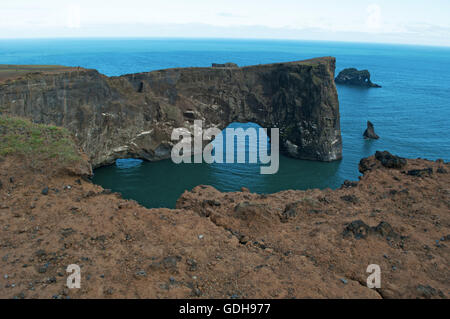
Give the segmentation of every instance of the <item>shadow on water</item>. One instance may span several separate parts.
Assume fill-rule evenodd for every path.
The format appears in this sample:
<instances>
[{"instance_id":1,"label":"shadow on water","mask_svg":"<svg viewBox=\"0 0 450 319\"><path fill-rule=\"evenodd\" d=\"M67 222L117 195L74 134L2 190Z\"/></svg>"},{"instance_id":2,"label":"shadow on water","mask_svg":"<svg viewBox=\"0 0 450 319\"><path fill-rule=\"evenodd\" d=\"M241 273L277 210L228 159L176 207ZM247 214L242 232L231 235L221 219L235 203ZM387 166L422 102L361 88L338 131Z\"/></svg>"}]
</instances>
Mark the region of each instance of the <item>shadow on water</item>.
<instances>
[{"instance_id":1,"label":"shadow on water","mask_svg":"<svg viewBox=\"0 0 450 319\"><path fill-rule=\"evenodd\" d=\"M280 155L279 171L273 175L264 175L260 174L261 163L249 163L249 155L250 151L247 138L245 145L235 140L235 149L241 149L245 147L246 152L246 162L230 164L226 163L200 164L186 163L176 164L169 160L152 163L134 159L117 160L115 165L100 168L95 171L94 183L121 193L126 199L132 199L149 208L162 207L174 208L177 200L184 191L189 190L199 185L210 185L221 191L227 192L238 191L243 187L249 188L252 192L261 193L274 193L282 190L337 187L343 182L338 173L340 162L326 163L297 160ZM260 128L254 123L233 123L227 128ZM224 155L226 156L225 147L227 138L223 135ZM238 156L235 152L235 161Z\"/></svg>"}]
</instances>

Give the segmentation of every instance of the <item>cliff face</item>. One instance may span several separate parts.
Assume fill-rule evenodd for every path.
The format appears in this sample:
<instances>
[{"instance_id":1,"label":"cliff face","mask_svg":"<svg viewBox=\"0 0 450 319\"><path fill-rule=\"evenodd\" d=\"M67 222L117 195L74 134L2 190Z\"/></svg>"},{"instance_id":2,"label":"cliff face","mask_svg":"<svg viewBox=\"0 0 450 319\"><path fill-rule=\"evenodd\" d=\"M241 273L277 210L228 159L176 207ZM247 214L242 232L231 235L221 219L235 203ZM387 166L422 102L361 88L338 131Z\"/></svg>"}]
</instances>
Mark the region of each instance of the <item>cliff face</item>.
<instances>
[{"instance_id":1,"label":"cliff face","mask_svg":"<svg viewBox=\"0 0 450 319\"><path fill-rule=\"evenodd\" d=\"M222 129L232 122L254 122L266 128L280 127L280 148L283 153L296 158L313 160L330 161L340 159L342 155L342 143L340 131L339 104L334 81L335 59L328 57L313 60L236 68L197 68L171 69L109 78L94 70L71 69L66 72L52 73L44 72L28 74L0 83L0 112L30 118L35 122L63 126L73 132L91 159L94 167L111 163L117 158L137 157L151 161L169 158L172 145L170 137L173 128L186 127L191 131L194 119L204 120L206 127L215 126Z\"/></svg>"}]
</instances>

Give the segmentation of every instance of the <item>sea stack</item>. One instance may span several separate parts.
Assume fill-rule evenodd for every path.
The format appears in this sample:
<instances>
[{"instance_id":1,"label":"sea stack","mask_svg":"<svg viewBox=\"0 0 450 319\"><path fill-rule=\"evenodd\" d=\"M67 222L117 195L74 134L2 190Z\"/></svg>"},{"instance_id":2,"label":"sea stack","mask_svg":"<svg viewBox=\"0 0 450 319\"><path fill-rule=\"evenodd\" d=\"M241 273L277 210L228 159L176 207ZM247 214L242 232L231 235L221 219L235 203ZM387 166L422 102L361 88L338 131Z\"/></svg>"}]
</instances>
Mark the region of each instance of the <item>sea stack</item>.
<instances>
[{"instance_id":1,"label":"sea stack","mask_svg":"<svg viewBox=\"0 0 450 319\"><path fill-rule=\"evenodd\" d=\"M362 70L360 71L354 68L350 68L342 70L336 78L334 83L339 84L355 86L370 88L381 88L381 86L370 81L371 76L369 70Z\"/></svg>"},{"instance_id":2,"label":"sea stack","mask_svg":"<svg viewBox=\"0 0 450 319\"><path fill-rule=\"evenodd\" d=\"M372 124L369 120L367 123L367 128L364 133L363 135L365 139L379 139L379 137L375 132L373 122Z\"/></svg>"}]
</instances>

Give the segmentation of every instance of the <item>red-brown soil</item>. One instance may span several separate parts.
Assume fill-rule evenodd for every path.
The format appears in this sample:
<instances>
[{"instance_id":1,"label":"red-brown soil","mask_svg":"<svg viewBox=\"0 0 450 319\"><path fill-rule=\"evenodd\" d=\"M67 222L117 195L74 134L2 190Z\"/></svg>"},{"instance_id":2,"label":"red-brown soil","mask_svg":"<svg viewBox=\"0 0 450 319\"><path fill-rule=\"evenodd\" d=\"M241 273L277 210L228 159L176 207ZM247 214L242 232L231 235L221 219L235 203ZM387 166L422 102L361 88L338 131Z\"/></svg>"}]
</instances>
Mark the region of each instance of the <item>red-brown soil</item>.
<instances>
[{"instance_id":1,"label":"red-brown soil","mask_svg":"<svg viewBox=\"0 0 450 319\"><path fill-rule=\"evenodd\" d=\"M450 217L450 166L442 161L408 160L407 166L400 169L388 169L372 156L363 165L369 168L359 182L334 190L286 191L270 195L258 195L246 191L238 193L222 193L209 186L200 186L182 195L177 204L177 210L163 209L148 209L102 189L77 175L85 172L72 167L72 173L62 172L56 174L28 169L25 161L11 155L0 160L0 298L296 298L447 298L450 294ZM381 289L373 290L366 287L367 267L370 263L381 265ZM77 263L81 268L81 289L66 288L66 266ZM407 170L432 168L432 173L422 172L417 176L406 175ZM344 236L347 225L358 220L359 229ZM356 237L366 225L374 227L382 222L389 223ZM47 196L41 193L47 186L49 190Z\"/></svg>"}]
</instances>

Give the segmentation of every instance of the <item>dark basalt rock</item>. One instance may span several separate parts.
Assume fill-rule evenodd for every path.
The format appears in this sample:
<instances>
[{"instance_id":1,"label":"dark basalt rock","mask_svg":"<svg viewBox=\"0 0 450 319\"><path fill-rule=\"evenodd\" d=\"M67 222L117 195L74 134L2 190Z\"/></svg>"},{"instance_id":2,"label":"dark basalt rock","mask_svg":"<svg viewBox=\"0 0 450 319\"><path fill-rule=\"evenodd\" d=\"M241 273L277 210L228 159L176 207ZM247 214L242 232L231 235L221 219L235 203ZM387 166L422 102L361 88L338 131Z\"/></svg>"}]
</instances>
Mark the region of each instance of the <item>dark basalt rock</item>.
<instances>
[{"instance_id":1,"label":"dark basalt rock","mask_svg":"<svg viewBox=\"0 0 450 319\"><path fill-rule=\"evenodd\" d=\"M379 137L375 132L373 122L372 124L369 120L367 123L367 128L363 134L364 138L369 139L379 139Z\"/></svg>"},{"instance_id":2,"label":"dark basalt rock","mask_svg":"<svg viewBox=\"0 0 450 319\"><path fill-rule=\"evenodd\" d=\"M343 237L347 237L353 234L355 239L364 239L371 235L376 235L380 236L384 238L394 239L400 236L395 232L390 224L384 221L380 222L377 226L373 227L368 226L367 224L360 220L356 220L347 225L343 232Z\"/></svg>"},{"instance_id":3,"label":"dark basalt rock","mask_svg":"<svg viewBox=\"0 0 450 319\"><path fill-rule=\"evenodd\" d=\"M188 118L189 119L195 119L196 117L195 112L193 111L187 110L189 111L186 111L183 113L184 117Z\"/></svg>"},{"instance_id":4,"label":"dark basalt rock","mask_svg":"<svg viewBox=\"0 0 450 319\"><path fill-rule=\"evenodd\" d=\"M421 177L431 176L433 173L433 169L431 168L427 168L425 169L421 169L411 170L407 172L405 173L410 176Z\"/></svg>"},{"instance_id":5,"label":"dark basalt rock","mask_svg":"<svg viewBox=\"0 0 450 319\"><path fill-rule=\"evenodd\" d=\"M434 297L438 296L442 298L445 298L445 294L440 290L436 289L429 285L418 285L416 289L420 296L426 299L430 299Z\"/></svg>"},{"instance_id":6,"label":"dark basalt rock","mask_svg":"<svg viewBox=\"0 0 450 319\"><path fill-rule=\"evenodd\" d=\"M375 154L375 159L371 157L361 159L359 166L359 172L363 174L374 169L379 168L379 162L384 167L394 169L401 169L407 165L407 160L398 156L392 154L387 151L377 151Z\"/></svg>"},{"instance_id":7,"label":"dark basalt rock","mask_svg":"<svg viewBox=\"0 0 450 319\"><path fill-rule=\"evenodd\" d=\"M373 88L381 88L381 86L377 84L371 82L371 76L368 70L362 70L360 71L354 68L348 68L341 71L335 80L336 84L340 84L356 86L362 87Z\"/></svg>"},{"instance_id":8,"label":"dark basalt rock","mask_svg":"<svg viewBox=\"0 0 450 319\"><path fill-rule=\"evenodd\" d=\"M387 168L393 168L400 169L407 165L407 160L398 156L392 154L386 151L381 152L377 151L375 155L375 158L379 161L380 161L383 166Z\"/></svg>"},{"instance_id":9,"label":"dark basalt rock","mask_svg":"<svg viewBox=\"0 0 450 319\"><path fill-rule=\"evenodd\" d=\"M345 195L340 198L344 201L355 204L359 203L359 199L354 195Z\"/></svg>"},{"instance_id":10,"label":"dark basalt rock","mask_svg":"<svg viewBox=\"0 0 450 319\"><path fill-rule=\"evenodd\" d=\"M298 209L300 202L297 202L293 203L287 204L283 212L280 217L280 221L284 223L287 223L290 219L295 218L298 214Z\"/></svg>"},{"instance_id":11,"label":"dark basalt rock","mask_svg":"<svg viewBox=\"0 0 450 319\"><path fill-rule=\"evenodd\" d=\"M280 218L280 221L284 223L287 223L290 219L295 218L298 214L297 210L293 209L288 209L290 210L285 210L282 214Z\"/></svg>"},{"instance_id":12,"label":"dark basalt rock","mask_svg":"<svg viewBox=\"0 0 450 319\"><path fill-rule=\"evenodd\" d=\"M41 191L42 195L48 195L49 193L49 189L50 188L46 187Z\"/></svg>"},{"instance_id":13,"label":"dark basalt rock","mask_svg":"<svg viewBox=\"0 0 450 319\"><path fill-rule=\"evenodd\" d=\"M398 236L398 234L394 231L392 227L389 223L382 221L376 227L372 227L371 229L371 233L379 235L385 238L397 238Z\"/></svg>"},{"instance_id":14,"label":"dark basalt rock","mask_svg":"<svg viewBox=\"0 0 450 319\"><path fill-rule=\"evenodd\" d=\"M351 234L353 234L356 239L362 239L367 237L369 232L370 227L362 221L360 220L356 220L347 225L345 229L344 228L343 237L347 237Z\"/></svg>"},{"instance_id":15,"label":"dark basalt rock","mask_svg":"<svg viewBox=\"0 0 450 319\"><path fill-rule=\"evenodd\" d=\"M343 184L341 185L341 189L348 188L356 187L358 186L358 182L353 181L345 180Z\"/></svg>"}]
</instances>

